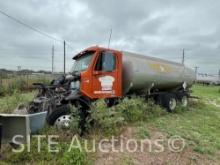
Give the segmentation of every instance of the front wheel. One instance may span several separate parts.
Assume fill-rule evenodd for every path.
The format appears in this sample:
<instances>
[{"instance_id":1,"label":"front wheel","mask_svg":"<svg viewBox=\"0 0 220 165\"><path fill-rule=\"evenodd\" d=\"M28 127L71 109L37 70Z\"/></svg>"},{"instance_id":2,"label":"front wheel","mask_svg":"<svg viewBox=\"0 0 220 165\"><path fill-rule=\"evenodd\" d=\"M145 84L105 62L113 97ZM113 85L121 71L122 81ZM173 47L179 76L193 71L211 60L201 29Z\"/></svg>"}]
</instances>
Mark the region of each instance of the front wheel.
<instances>
[{"instance_id":1,"label":"front wheel","mask_svg":"<svg viewBox=\"0 0 220 165\"><path fill-rule=\"evenodd\" d=\"M53 124L60 122L58 121L64 121L63 119L67 118L65 116L70 114L70 106L68 105L61 105L63 106L56 107L56 109L48 114L47 119L47 123L50 125L55 125ZM63 123L65 122L61 122Z\"/></svg>"},{"instance_id":2,"label":"front wheel","mask_svg":"<svg viewBox=\"0 0 220 165\"><path fill-rule=\"evenodd\" d=\"M70 125L72 120L72 116L70 115L63 115L59 117L55 120L54 125L58 130L63 130L71 128L70 127Z\"/></svg>"}]
</instances>

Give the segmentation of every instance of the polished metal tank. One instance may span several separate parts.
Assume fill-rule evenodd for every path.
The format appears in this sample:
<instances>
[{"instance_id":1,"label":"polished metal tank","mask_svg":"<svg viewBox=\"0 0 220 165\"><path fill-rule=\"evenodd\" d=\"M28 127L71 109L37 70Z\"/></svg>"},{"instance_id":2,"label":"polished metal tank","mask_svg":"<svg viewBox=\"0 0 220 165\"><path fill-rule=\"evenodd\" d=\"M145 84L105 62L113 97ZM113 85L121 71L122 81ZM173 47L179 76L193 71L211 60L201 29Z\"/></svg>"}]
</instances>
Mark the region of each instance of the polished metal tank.
<instances>
[{"instance_id":1,"label":"polished metal tank","mask_svg":"<svg viewBox=\"0 0 220 165\"><path fill-rule=\"evenodd\" d=\"M161 59L133 53L127 52L122 52L123 70L122 72L123 76L122 83L123 81L123 94L131 92L142 91L146 90L153 89L160 91L174 91L179 89L183 87L183 88L187 89L192 86L196 78L195 72L191 69L186 67L182 64Z\"/></svg>"}]
</instances>

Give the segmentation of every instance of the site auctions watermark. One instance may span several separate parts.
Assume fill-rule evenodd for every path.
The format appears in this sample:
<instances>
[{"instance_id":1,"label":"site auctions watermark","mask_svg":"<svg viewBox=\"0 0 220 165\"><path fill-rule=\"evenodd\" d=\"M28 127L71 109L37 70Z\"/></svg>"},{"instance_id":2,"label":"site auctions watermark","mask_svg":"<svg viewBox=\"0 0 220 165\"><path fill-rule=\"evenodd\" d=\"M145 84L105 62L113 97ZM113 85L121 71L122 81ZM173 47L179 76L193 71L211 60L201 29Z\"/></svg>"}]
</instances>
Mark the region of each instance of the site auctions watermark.
<instances>
[{"instance_id":1,"label":"site auctions watermark","mask_svg":"<svg viewBox=\"0 0 220 165\"><path fill-rule=\"evenodd\" d=\"M112 153L127 152L133 153L136 152L150 152L159 153L163 152L167 150L174 152L180 152L184 149L186 145L185 141L182 137L178 136L172 136L168 138L148 139L129 139L123 136L117 137L112 136L111 138L107 139L102 139L98 141L94 139L92 140L81 139L76 135L72 137L68 145L67 151L70 152L74 149L78 149L79 151L94 152L94 153L98 151L105 153L114 152ZM18 147L12 149L12 151L17 153L26 151L31 153L33 147L31 141L35 137L37 141L37 152L42 152L42 142L43 140L47 142L47 148L48 152L55 153L61 152L59 146L59 135L42 135L26 136L27 145L20 142L25 138L21 135L17 135L12 138L12 143ZM34 148L36 149L36 145Z\"/></svg>"}]
</instances>

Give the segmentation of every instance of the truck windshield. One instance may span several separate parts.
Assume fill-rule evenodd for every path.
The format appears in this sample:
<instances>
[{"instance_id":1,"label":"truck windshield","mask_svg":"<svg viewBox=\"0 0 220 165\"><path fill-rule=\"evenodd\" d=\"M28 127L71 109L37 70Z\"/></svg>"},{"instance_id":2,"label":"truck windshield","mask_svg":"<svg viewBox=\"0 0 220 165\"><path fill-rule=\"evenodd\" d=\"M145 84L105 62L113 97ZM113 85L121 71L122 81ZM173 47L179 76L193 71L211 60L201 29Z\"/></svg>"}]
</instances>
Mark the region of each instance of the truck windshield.
<instances>
[{"instance_id":1,"label":"truck windshield","mask_svg":"<svg viewBox=\"0 0 220 165\"><path fill-rule=\"evenodd\" d=\"M72 70L73 72L76 71L83 71L87 69L95 52L87 52L84 54L79 58L75 60Z\"/></svg>"}]
</instances>

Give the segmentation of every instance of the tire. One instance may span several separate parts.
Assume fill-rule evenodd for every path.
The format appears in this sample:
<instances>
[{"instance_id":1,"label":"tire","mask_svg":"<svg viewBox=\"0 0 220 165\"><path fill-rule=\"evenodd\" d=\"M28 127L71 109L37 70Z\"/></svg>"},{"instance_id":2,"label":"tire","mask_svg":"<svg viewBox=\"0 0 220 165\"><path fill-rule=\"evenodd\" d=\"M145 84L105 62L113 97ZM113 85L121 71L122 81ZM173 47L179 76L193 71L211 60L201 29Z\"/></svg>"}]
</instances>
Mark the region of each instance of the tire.
<instances>
[{"instance_id":1,"label":"tire","mask_svg":"<svg viewBox=\"0 0 220 165\"><path fill-rule=\"evenodd\" d=\"M180 102L182 107L187 107L188 105L188 97L185 95L181 97Z\"/></svg>"},{"instance_id":2,"label":"tire","mask_svg":"<svg viewBox=\"0 0 220 165\"><path fill-rule=\"evenodd\" d=\"M54 111L47 115L47 123L50 125L54 125L54 124L56 120L57 119L61 116L66 115L70 113L70 106L68 105L63 105L59 107L56 107L56 109Z\"/></svg>"},{"instance_id":3,"label":"tire","mask_svg":"<svg viewBox=\"0 0 220 165\"><path fill-rule=\"evenodd\" d=\"M176 97L174 94L161 94L159 97L159 101L162 106L165 107L168 112L171 112L175 110L177 104Z\"/></svg>"}]
</instances>

